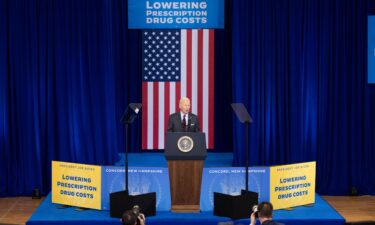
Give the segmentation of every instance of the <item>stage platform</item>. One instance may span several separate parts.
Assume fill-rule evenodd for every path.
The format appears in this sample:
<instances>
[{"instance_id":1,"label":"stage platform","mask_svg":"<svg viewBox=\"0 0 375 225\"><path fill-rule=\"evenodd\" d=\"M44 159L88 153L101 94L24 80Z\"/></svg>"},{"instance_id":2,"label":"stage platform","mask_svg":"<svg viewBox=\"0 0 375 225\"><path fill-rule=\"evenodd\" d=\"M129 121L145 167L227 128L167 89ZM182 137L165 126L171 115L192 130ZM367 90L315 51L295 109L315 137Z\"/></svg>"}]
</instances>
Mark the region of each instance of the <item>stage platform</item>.
<instances>
[{"instance_id":1,"label":"stage platform","mask_svg":"<svg viewBox=\"0 0 375 225\"><path fill-rule=\"evenodd\" d=\"M37 209L26 224L29 225L90 225L120 225L119 219L109 217L109 211L88 210L79 212L74 210L74 207L65 209L57 209L58 205L51 203L51 194L49 194ZM296 225L302 224L307 225L311 224L328 225L341 225L345 223L344 218L331 207L327 202L316 194L316 203L311 207L297 207L293 210L289 211L285 210L277 210L274 215L274 219L288 225ZM167 211L158 211L156 216L147 218L146 225L182 225L193 224L216 225L220 222L248 225L249 219L233 221L228 218L214 216L212 211L207 211L199 213L174 213ZM167 163L162 152L155 153L134 153L129 155L129 166L146 167L167 167ZM208 153L204 166L207 167L231 167L233 157L232 153ZM120 153L119 160L115 166L120 166L124 164L124 155Z\"/></svg>"},{"instance_id":2,"label":"stage platform","mask_svg":"<svg viewBox=\"0 0 375 225\"><path fill-rule=\"evenodd\" d=\"M115 218L110 218L109 211L88 210L79 212L74 210L74 208L58 209L56 204L51 203L51 194L49 194L26 223L26 225L110 225L120 225L119 219ZM288 225L317 225L341 225L345 222L343 217L338 213L325 201L316 194L316 203L311 207L297 207L293 210L289 211L285 210L277 210L274 214L274 219ZM186 225L191 224L216 225L220 222L231 222L229 218L214 216L212 212L190 213L175 213L164 211L159 211L156 216L147 218L146 223L148 225ZM243 219L241 220L233 221L234 224L238 224L249 225L249 219Z\"/></svg>"}]
</instances>

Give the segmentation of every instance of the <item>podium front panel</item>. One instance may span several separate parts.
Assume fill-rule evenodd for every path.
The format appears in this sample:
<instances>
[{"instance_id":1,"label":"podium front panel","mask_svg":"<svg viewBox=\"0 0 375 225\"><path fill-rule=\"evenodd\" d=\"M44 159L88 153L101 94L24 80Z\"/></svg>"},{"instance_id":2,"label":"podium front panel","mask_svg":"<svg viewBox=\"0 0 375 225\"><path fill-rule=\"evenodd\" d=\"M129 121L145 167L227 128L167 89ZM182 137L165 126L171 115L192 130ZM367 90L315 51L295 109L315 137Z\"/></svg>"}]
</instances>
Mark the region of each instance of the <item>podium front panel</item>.
<instances>
[{"instance_id":1,"label":"podium front panel","mask_svg":"<svg viewBox=\"0 0 375 225\"><path fill-rule=\"evenodd\" d=\"M167 160L204 160L207 154L205 133L199 132L166 132L165 156ZM184 147L182 143L186 143L186 149L182 148ZM193 148L189 149L189 146Z\"/></svg>"}]
</instances>

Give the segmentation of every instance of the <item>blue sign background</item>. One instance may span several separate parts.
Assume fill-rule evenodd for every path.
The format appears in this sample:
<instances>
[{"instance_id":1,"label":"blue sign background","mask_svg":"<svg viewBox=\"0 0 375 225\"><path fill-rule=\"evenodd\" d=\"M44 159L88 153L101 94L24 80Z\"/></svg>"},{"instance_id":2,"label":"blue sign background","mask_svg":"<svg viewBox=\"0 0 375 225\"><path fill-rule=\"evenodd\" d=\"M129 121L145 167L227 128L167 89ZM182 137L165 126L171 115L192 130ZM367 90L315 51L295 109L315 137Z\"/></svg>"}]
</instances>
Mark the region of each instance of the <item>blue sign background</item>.
<instances>
[{"instance_id":1,"label":"blue sign background","mask_svg":"<svg viewBox=\"0 0 375 225\"><path fill-rule=\"evenodd\" d=\"M375 16L368 16L368 82L371 83L375 83Z\"/></svg>"},{"instance_id":2,"label":"blue sign background","mask_svg":"<svg viewBox=\"0 0 375 225\"><path fill-rule=\"evenodd\" d=\"M224 0L172 0L128 0L128 25L129 29L164 29L168 28L181 29L185 29L189 28L193 29L206 28L224 28ZM187 6L192 3L196 3L200 4L203 3L204 8L196 8L192 9L181 7L181 3ZM177 9L171 7L173 3L177 6ZM184 13L187 15L179 15Z\"/></svg>"},{"instance_id":3,"label":"blue sign background","mask_svg":"<svg viewBox=\"0 0 375 225\"><path fill-rule=\"evenodd\" d=\"M245 167L229 167L227 168L204 168L203 175L201 193L200 207L202 211L212 211L214 202L213 201L213 193L216 192L233 195L240 195L241 189L245 189ZM249 170L249 190L255 192L259 193L259 202L265 201L269 201L270 196L270 190L269 192L270 184L270 173L268 167L250 167Z\"/></svg>"},{"instance_id":4,"label":"blue sign background","mask_svg":"<svg viewBox=\"0 0 375 225\"><path fill-rule=\"evenodd\" d=\"M152 167L129 167L129 193L133 195L147 193L152 192L156 192L156 206L158 211L166 211L170 210L171 206L170 193L169 183L168 168ZM125 189L125 171L124 167L112 166L102 166L102 210L109 210L109 193L114 192L121 191Z\"/></svg>"},{"instance_id":5,"label":"blue sign background","mask_svg":"<svg viewBox=\"0 0 375 225\"><path fill-rule=\"evenodd\" d=\"M241 167L225 167L221 168L204 168L202 179L200 206L202 211L213 211L213 193L217 192L234 195L240 195L241 189L245 189L245 168ZM170 211L171 207L171 199L169 181L168 168L156 167L129 167L129 192L134 195L152 192L156 192L157 211ZM114 192L125 190L125 172L123 167L115 166L104 166L102 169L102 210L109 210L109 193ZM269 182L270 176L268 167L251 167L249 170L249 189L258 193L260 202L269 200Z\"/></svg>"}]
</instances>

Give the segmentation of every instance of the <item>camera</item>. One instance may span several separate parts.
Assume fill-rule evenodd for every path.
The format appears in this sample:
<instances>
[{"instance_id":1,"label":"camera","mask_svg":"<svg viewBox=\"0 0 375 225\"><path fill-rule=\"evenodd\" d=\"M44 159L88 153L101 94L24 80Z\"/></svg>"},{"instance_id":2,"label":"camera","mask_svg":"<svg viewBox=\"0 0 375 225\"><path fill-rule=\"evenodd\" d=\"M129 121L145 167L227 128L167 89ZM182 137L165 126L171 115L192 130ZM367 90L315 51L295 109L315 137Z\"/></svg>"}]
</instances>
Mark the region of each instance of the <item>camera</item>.
<instances>
[{"instance_id":1,"label":"camera","mask_svg":"<svg viewBox=\"0 0 375 225\"><path fill-rule=\"evenodd\" d=\"M138 217L140 213L140 207L138 205L134 205L132 209L132 212Z\"/></svg>"},{"instance_id":2,"label":"camera","mask_svg":"<svg viewBox=\"0 0 375 225\"><path fill-rule=\"evenodd\" d=\"M258 218L258 205L254 205L252 208L252 210L256 218Z\"/></svg>"},{"instance_id":3,"label":"camera","mask_svg":"<svg viewBox=\"0 0 375 225\"><path fill-rule=\"evenodd\" d=\"M137 225L140 225L140 221L138 217L139 217L140 213L140 207L138 205L134 205L132 209L132 212L136 215L137 221Z\"/></svg>"}]
</instances>

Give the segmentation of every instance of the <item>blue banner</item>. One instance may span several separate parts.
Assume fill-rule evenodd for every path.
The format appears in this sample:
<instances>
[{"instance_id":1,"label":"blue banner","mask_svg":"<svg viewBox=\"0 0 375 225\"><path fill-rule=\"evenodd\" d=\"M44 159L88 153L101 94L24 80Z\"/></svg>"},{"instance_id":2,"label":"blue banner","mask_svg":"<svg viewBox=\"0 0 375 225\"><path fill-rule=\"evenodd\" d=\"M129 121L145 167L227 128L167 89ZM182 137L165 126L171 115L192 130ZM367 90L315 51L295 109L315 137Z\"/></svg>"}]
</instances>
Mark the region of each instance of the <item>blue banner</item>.
<instances>
[{"instance_id":1,"label":"blue banner","mask_svg":"<svg viewBox=\"0 0 375 225\"><path fill-rule=\"evenodd\" d=\"M368 82L374 84L375 82L375 16L368 16Z\"/></svg>"},{"instance_id":2,"label":"blue banner","mask_svg":"<svg viewBox=\"0 0 375 225\"><path fill-rule=\"evenodd\" d=\"M152 192L156 192L156 207L158 211L169 211L171 207L170 192L169 179L168 172L168 168L150 167L129 167L129 179L128 177L129 185L129 194L134 195ZM109 193L125 190L125 170L123 167L113 166L102 166L102 210L109 210Z\"/></svg>"},{"instance_id":3,"label":"blue banner","mask_svg":"<svg viewBox=\"0 0 375 225\"><path fill-rule=\"evenodd\" d=\"M213 193L216 192L232 195L240 195L241 189L245 189L245 168L239 167L228 167L226 168L204 168L203 175L201 192L200 207L202 211L212 211L214 203L213 200ZM270 185L270 173L269 167L250 167L249 170L249 190L255 192L259 193L259 202L265 201L269 201L270 195L269 187Z\"/></svg>"},{"instance_id":4,"label":"blue banner","mask_svg":"<svg viewBox=\"0 0 375 225\"><path fill-rule=\"evenodd\" d=\"M197 29L201 28L203 29L224 28L224 0L128 0L128 25L129 29L163 29L167 28L182 29Z\"/></svg>"},{"instance_id":5,"label":"blue banner","mask_svg":"<svg viewBox=\"0 0 375 225\"><path fill-rule=\"evenodd\" d=\"M233 195L240 195L241 189L245 189L245 168L239 167L224 167L222 168L204 168L202 177L202 181L200 203L200 207L202 211L213 211L213 193L218 192ZM171 201L168 168L154 167L129 167L129 193L134 195L152 192L156 192L156 204L157 211L171 211ZM123 167L113 166L102 166L102 210L109 210L109 194L113 192L121 191L125 189L125 171ZM270 171L269 167L251 167L249 170L249 190L259 193L259 201L269 201L270 195L269 187L270 185Z\"/></svg>"}]
</instances>

